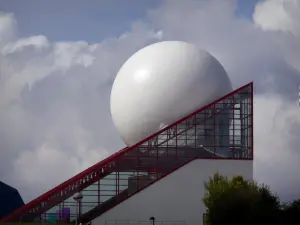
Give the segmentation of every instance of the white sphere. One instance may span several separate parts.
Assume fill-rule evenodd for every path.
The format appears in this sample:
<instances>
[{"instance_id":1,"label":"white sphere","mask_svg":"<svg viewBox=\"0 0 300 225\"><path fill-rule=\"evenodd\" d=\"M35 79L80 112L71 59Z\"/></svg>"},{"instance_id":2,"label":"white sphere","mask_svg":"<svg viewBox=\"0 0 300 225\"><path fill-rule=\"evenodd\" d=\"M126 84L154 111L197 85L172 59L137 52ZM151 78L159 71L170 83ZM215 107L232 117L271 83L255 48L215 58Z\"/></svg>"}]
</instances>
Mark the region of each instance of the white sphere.
<instances>
[{"instance_id":1,"label":"white sphere","mask_svg":"<svg viewBox=\"0 0 300 225\"><path fill-rule=\"evenodd\" d=\"M150 45L138 51L127 60L121 68L116 77L112 88L110 101L111 113L114 124L121 137L128 146L133 145L179 119L232 91L231 83L226 72L220 63L209 53L191 44L177 41L166 41Z\"/></svg>"}]
</instances>

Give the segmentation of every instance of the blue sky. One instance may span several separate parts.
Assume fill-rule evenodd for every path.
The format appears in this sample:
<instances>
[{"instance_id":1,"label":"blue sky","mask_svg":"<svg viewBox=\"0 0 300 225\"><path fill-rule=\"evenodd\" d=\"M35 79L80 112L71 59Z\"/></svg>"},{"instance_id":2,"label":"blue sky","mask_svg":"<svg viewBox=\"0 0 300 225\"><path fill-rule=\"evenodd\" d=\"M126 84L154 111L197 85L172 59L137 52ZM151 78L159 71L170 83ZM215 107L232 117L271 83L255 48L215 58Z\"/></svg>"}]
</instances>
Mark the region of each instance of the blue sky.
<instances>
[{"instance_id":1,"label":"blue sky","mask_svg":"<svg viewBox=\"0 0 300 225\"><path fill-rule=\"evenodd\" d=\"M24 1L16 0L1 1L0 10L1 11L14 13L18 21L20 36L43 35L47 36L52 41L71 41L84 40L90 42L98 42L108 37L115 37L130 29L131 23L134 21L146 19L147 11L157 7L162 3L162 0L92 0L85 1L77 0L63 0L65 1L53 0L49 1L45 0L28 0ZM253 8L257 0L238 0L237 14L251 19Z\"/></svg>"}]
</instances>

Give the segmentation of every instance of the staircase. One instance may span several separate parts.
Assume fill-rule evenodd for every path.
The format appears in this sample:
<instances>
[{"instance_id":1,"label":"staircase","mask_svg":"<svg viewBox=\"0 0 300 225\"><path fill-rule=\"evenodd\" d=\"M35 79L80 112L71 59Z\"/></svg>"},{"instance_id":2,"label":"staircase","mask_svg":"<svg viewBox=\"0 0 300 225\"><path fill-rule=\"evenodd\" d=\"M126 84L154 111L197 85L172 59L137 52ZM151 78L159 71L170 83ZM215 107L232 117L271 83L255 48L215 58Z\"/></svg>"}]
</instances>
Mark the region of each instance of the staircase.
<instances>
[{"instance_id":1,"label":"staircase","mask_svg":"<svg viewBox=\"0 0 300 225\"><path fill-rule=\"evenodd\" d=\"M116 192L114 195L104 201L93 204L92 208L82 213L78 219L82 222L87 222L99 216L116 205L124 201L133 195L195 159L216 158L231 158L238 154L222 154L219 153L215 135L220 119L235 109L235 105L247 100L246 104L252 107L253 92L252 83L251 83L240 88L218 100L200 109L186 117L174 123L133 146L125 148L68 180L27 204L1 220L0 222L5 222L20 221L24 222L36 220L40 220L43 214L57 206L58 207L64 206L67 202L75 193L85 191L89 187L99 181L103 180L114 173L116 177L114 186L109 187ZM242 146L245 153L243 157L248 158L252 157L252 145L247 141L248 145ZM212 133L206 134L202 131L208 127ZM131 174L122 180L120 176L125 173ZM234 146L230 146L228 141L228 151L234 151ZM98 193L100 196L102 191L99 187ZM251 125L244 129L252 129Z\"/></svg>"}]
</instances>

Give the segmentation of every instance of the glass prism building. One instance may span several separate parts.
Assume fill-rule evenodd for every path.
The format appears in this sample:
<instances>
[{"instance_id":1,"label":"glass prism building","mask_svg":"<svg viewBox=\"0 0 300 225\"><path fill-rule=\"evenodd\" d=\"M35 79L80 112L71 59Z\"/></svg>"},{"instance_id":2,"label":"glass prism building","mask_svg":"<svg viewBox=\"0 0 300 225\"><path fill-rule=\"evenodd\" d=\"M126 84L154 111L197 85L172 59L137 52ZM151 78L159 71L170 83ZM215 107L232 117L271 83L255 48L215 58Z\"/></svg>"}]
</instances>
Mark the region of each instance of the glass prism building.
<instances>
[{"instance_id":1,"label":"glass prism building","mask_svg":"<svg viewBox=\"0 0 300 225\"><path fill-rule=\"evenodd\" d=\"M203 107L134 145L123 149L75 176L30 202L0 220L0 222L18 221L23 222L39 221L44 222L60 222L71 223L75 221L85 223L91 221L95 224L116 224L120 221L145 221L152 217L162 221L184 221L184 224L202 224L202 213L206 210L201 200L204 193L204 182L217 171L226 176L242 175L247 179L252 179L253 173L253 83L249 83ZM73 196L80 193L78 199Z\"/></svg>"}]
</instances>

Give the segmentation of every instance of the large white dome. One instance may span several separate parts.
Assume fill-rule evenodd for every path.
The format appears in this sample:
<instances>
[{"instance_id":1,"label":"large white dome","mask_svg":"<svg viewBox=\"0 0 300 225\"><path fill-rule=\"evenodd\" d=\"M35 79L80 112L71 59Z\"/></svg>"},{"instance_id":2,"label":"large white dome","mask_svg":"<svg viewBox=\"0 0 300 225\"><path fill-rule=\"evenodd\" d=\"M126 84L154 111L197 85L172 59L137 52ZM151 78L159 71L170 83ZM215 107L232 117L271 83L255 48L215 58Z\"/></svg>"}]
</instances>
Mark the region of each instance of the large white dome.
<instances>
[{"instance_id":1,"label":"large white dome","mask_svg":"<svg viewBox=\"0 0 300 225\"><path fill-rule=\"evenodd\" d=\"M226 72L222 66L212 55L196 46L184 42L174 41L166 41L150 45L138 51L127 60L121 68L116 77L112 87L110 103L113 122L121 137L128 146L131 146L175 121L232 91L231 83Z\"/></svg>"}]
</instances>

